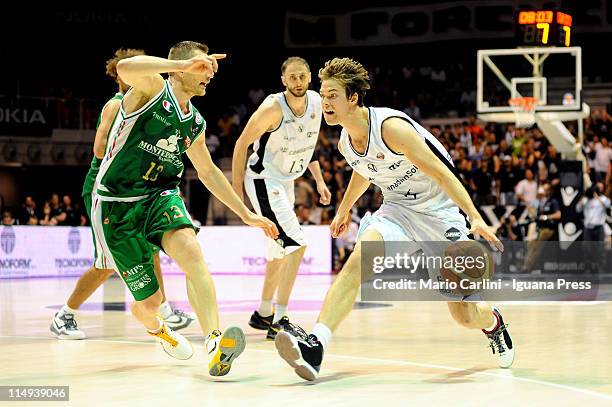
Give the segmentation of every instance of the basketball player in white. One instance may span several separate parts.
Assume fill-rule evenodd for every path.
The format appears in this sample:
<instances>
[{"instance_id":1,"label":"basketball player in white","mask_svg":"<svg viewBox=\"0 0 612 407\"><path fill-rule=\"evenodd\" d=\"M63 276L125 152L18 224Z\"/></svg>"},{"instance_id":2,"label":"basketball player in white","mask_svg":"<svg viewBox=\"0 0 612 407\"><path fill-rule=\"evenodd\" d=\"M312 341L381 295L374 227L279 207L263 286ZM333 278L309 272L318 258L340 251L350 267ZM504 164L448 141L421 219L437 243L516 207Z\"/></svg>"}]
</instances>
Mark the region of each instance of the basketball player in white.
<instances>
[{"instance_id":1,"label":"basketball player in white","mask_svg":"<svg viewBox=\"0 0 612 407\"><path fill-rule=\"evenodd\" d=\"M232 165L234 190L243 199L243 185L256 212L271 219L277 226L280 234L276 241L267 238L266 271L260 306L251 317L249 325L256 329L267 330L267 339L273 339L283 323L289 319L282 319L286 314L289 299L306 246L305 237L294 210L294 181L309 169L315 180L321 203L325 205L330 203L331 195L323 179L319 163L314 154L320 128L322 114L321 99L318 93L308 90L311 79L309 64L303 59L298 57L290 57L281 66L281 79L286 91L268 96L250 118L235 146ZM245 167L247 151L250 144L254 144L254 151ZM274 294L278 289L277 300L273 311L272 303Z\"/></svg>"},{"instance_id":2,"label":"basketball player in white","mask_svg":"<svg viewBox=\"0 0 612 407\"><path fill-rule=\"evenodd\" d=\"M362 219L355 249L327 294L318 321L310 335L291 323L276 336L275 343L281 357L291 365L299 376L307 380L314 380L319 372L324 350L331 338L333 332L352 309L361 283L361 241L421 241L468 240L470 233L477 233L502 251L503 245L484 222L455 173L451 158L439 141L425 129L402 112L386 108L365 107L363 100L369 86L369 74L360 63L348 58L337 58L327 62L319 72L324 117L327 124L343 126L338 148L354 171L330 228L334 237L341 236L349 226L351 208L372 182L382 189L385 201L376 213ZM501 367L510 367L514 358L514 346L499 311L484 302L462 302L476 298L450 298L448 307L453 319L467 328L484 330ZM468 215L471 225L470 229L460 209Z\"/></svg>"}]
</instances>

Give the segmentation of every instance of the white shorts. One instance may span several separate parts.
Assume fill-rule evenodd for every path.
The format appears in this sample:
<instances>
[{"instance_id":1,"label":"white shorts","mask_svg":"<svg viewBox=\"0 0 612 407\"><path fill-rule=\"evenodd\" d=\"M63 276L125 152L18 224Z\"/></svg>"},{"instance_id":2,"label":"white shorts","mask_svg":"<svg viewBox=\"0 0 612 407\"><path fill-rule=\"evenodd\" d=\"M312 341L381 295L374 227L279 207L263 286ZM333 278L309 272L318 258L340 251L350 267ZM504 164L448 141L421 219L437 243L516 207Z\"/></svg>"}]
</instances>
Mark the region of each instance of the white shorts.
<instances>
[{"instance_id":1,"label":"white shorts","mask_svg":"<svg viewBox=\"0 0 612 407\"><path fill-rule=\"evenodd\" d=\"M270 261L275 259L279 259L297 250L306 244L304 233L295 213L294 205L295 201L294 188L294 181L282 181L271 179L258 179L252 177L247 174L244 182L246 193L254 208L257 213L268 218L275 223L279 231L279 236L277 241L267 237L266 259Z\"/></svg>"},{"instance_id":2,"label":"white shorts","mask_svg":"<svg viewBox=\"0 0 612 407\"><path fill-rule=\"evenodd\" d=\"M357 240L360 240L366 230L373 229L380 233L385 242L425 242L462 241L471 239L467 225L467 220L464 215L460 213L458 208L445 209L427 214L414 211L406 207L392 203L385 203L373 214L367 214L361 219ZM462 296L449 293L441 293L450 301L478 301L482 298L478 293L468 296ZM430 278L437 280L440 274L439 270L428 270ZM426 243L422 246L415 244L428 255L428 247ZM434 245L436 250L440 245Z\"/></svg>"}]
</instances>

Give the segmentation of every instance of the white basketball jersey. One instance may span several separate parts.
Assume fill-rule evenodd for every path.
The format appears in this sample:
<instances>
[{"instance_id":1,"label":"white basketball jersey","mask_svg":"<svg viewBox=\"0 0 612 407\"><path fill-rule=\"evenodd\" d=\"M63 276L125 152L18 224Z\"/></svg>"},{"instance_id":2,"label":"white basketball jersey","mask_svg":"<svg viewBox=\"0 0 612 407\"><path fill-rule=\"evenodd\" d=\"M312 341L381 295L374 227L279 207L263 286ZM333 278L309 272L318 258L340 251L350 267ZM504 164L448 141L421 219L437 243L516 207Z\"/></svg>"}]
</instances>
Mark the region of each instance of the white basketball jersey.
<instances>
[{"instance_id":1,"label":"white basketball jersey","mask_svg":"<svg viewBox=\"0 0 612 407\"><path fill-rule=\"evenodd\" d=\"M307 105L304 114L299 117L292 112L283 93L272 94L267 97L275 99L282 109L282 119L278 127L271 132L265 134L254 143L254 151L248 161L247 174L255 178L269 178L286 181L294 180L303 174L311 160L315 149L321 124L322 112L321 98L318 93L308 90L306 95L307 99Z\"/></svg>"},{"instance_id":2,"label":"white basketball jersey","mask_svg":"<svg viewBox=\"0 0 612 407\"><path fill-rule=\"evenodd\" d=\"M341 150L349 165L362 176L368 179L382 190L385 203L393 203L402 205L418 212L427 213L443 209L458 208L455 204L441 188L437 185L435 181L402 155L394 153L384 142L382 138L382 125L385 120L394 117L401 118L412 125L434 153L440 159L449 167L454 167L450 155L433 135L403 112L387 108L378 108L368 107L370 126L366 150L363 155L356 152L351 144L349 135L346 130L342 129L340 140Z\"/></svg>"}]
</instances>

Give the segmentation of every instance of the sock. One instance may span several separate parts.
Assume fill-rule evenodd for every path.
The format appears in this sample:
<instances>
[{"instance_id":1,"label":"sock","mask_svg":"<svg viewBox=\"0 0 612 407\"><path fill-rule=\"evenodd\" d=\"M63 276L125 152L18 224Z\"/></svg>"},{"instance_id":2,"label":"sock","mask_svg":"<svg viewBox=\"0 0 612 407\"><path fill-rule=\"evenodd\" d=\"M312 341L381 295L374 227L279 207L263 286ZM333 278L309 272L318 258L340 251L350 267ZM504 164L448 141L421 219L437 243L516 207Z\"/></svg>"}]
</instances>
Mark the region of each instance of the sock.
<instances>
[{"instance_id":1,"label":"sock","mask_svg":"<svg viewBox=\"0 0 612 407\"><path fill-rule=\"evenodd\" d=\"M496 314L494 312L493 315L492 325L482 330L486 333L490 333L499 328L500 322Z\"/></svg>"},{"instance_id":2,"label":"sock","mask_svg":"<svg viewBox=\"0 0 612 407\"><path fill-rule=\"evenodd\" d=\"M321 323L316 323L311 334L317 337L317 338L322 345L324 349L325 350L330 340L331 340L332 334L331 330L325 325Z\"/></svg>"},{"instance_id":3,"label":"sock","mask_svg":"<svg viewBox=\"0 0 612 407\"><path fill-rule=\"evenodd\" d=\"M154 330L149 330L147 329L148 332L152 334L156 334L160 332L162 328L163 324L162 320L158 317L156 317L159 323L159 328L158 328Z\"/></svg>"},{"instance_id":4,"label":"sock","mask_svg":"<svg viewBox=\"0 0 612 407\"><path fill-rule=\"evenodd\" d=\"M283 316L287 315L287 311L288 305L285 305L275 304L275 311L273 320L273 324L278 322Z\"/></svg>"},{"instance_id":5,"label":"sock","mask_svg":"<svg viewBox=\"0 0 612 407\"><path fill-rule=\"evenodd\" d=\"M163 319L166 319L170 317L173 313L173 312L172 308L168 302L169 301L164 301L159 307L159 313Z\"/></svg>"},{"instance_id":6,"label":"sock","mask_svg":"<svg viewBox=\"0 0 612 407\"><path fill-rule=\"evenodd\" d=\"M259 307L258 312L262 317L266 317L271 315L273 314L272 301L273 300L264 300L262 299Z\"/></svg>"},{"instance_id":7,"label":"sock","mask_svg":"<svg viewBox=\"0 0 612 407\"><path fill-rule=\"evenodd\" d=\"M77 312L77 310L70 308L66 303L60 310L60 315L67 314L76 314Z\"/></svg>"}]
</instances>

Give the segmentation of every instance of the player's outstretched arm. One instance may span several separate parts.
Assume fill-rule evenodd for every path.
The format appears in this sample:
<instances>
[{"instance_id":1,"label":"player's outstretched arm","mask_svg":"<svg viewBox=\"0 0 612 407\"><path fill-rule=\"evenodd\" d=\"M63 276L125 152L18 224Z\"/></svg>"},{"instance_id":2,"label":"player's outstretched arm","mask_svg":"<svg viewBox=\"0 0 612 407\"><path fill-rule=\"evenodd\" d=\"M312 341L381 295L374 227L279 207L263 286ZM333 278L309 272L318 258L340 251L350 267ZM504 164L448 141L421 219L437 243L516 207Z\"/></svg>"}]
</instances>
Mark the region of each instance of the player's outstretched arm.
<instances>
[{"instance_id":1,"label":"player's outstretched arm","mask_svg":"<svg viewBox=\"0 0 612 407\"><path fill-rule=\"evenodd\" d=\"M113 121L116 116L121 104L120 100L113 99L105 105L102 111L101 120L96 132L93 149L94 154L98 159L102 159L104 157L108 134L111 128Z\"/></svg>"},{"instance_id":2,"label":"player's outstretched arm","mask_svg":"<svg viewBox=\"0 0 612 407\"><path fill-rule=\"evenodd\" d=\"M339 205L335 216L330 226L332 236L335 238L342 236L348 229L350 221L351 210L357 201L369 187L370 183L368 179L353 171L349 183L342 200Z\"/></svg>"},{"instance_id":3,"label":"player's outstretched arm","mask_svg":"<svg viewBox=\"0 0 612 407\"><path fill-rule=\"evenodd\" d=\"M236 143L233 154L232 163L232 185L235 192L243 201L243 186L244 180L246 159L248 147L261 137L265 132L274 130L279 124L282 119L282 112L277 102L271 98L267 98L253 114L250 118Z\"/></svg>"},{"instance_id":4,"label":"player's outstretched arm","mask_svg":"<svg viewBox=\"0 0 612 407\"><path fill-rule=\"evenodd\" d=\"M276 239L279 233L275 224L267 218L258 215L250 211L244 204L233 190L232 187L221 170L213 163L206 145L204 136L202 135L191 146L187 151L187 155L197 171L199 178L210 192L227 206L241 218L243 222L249 225L259 227L264 231L267 236Z\"/></svg>"},{"instance_id":5,"label":"player's outstretched arm","mask_svg":"<svg viewBox=\"0 0 612 407\"><path fill-rule=\"evenodd\" d=\"M435 155L416 131L410 124L399 118L392 118L385 121L382 128L382 137L384 141L392 150L404 155L410 161L426 174L431 177L462 210L468 215L472 227L470 231L479 234L500 250L503 250L503 246L493 231L484 221L474 205L468 193L462 184L445 164Z\"/></svg>"},{"instance_id":6,"label":"player's outstretched arm","mask_svg":"<svg viewBox=\"0 0 612 407\"><path fill-rule=\"evenodd\" d=\"M140 55L124 59L119 62L117 66L117 72L122 81L129 85L138 93L142 95L150 98L158 93L164 87L164 81L161 75L163 73L178 72L187 72L199 74L208 74L211 78L218 69L217 60L225 58L225 54L201 54L187 60L173 60L145 55Z\"/></svg>"}]
</instances>

